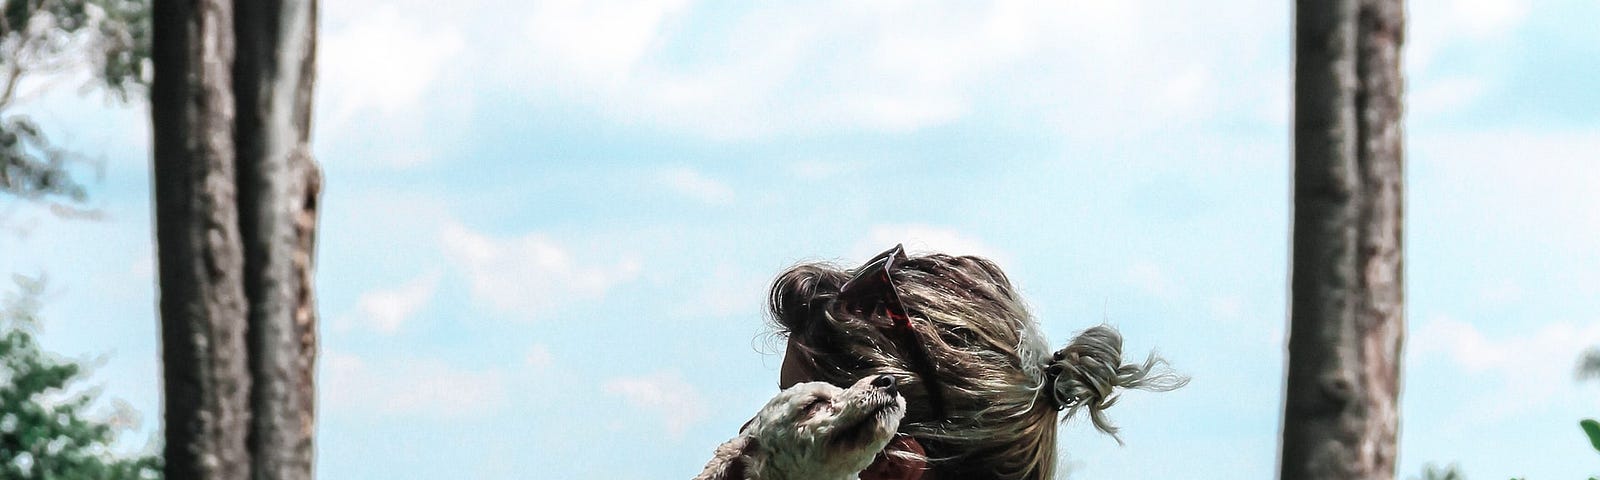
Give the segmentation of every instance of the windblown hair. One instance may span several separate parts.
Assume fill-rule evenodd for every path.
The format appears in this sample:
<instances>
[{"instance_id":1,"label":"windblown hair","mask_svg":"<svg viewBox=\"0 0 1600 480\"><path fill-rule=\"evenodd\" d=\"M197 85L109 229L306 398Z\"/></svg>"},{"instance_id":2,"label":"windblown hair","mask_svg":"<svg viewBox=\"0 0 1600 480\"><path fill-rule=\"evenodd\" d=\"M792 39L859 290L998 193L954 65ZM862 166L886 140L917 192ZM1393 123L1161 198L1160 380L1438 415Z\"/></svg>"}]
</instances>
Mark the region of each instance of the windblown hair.
<instances>
[{"instance_id":1,"label":"windblown hair","mask_svg":"<svg viewBox=\"0 0 1600 480\"><path fill-rule=\"evenodd\" d=\"M1117 389L1173 390L1188 380L1162 368L1164 362L1153 354L1141 364L1122 363L1122 338L1116 330L1103 324L1086 330L1059 351L1049 351L1041 331L1001 269L980 257L933 254L910 257L890 272L900 299L910 316L915 338L924 345L941 389L947 411L944 418L933 418L926 383L911 366L906 353L880 326L888 321L834 302L841 287L855 272L820 263L798 265L779 276L771 290L770 307L775 327L799 349L802 364L818 380L847 385L868 374L889 374L897 377L909 408L899 430L918 439L928 454L931 469L943 478L1014 479L1038 480L1054 478L1058 414L1065 409L1061 421L1086 408L1096 428L1115 437L1116 431L1103 412L1115 402Z\"/></svg>"}]
</instances>

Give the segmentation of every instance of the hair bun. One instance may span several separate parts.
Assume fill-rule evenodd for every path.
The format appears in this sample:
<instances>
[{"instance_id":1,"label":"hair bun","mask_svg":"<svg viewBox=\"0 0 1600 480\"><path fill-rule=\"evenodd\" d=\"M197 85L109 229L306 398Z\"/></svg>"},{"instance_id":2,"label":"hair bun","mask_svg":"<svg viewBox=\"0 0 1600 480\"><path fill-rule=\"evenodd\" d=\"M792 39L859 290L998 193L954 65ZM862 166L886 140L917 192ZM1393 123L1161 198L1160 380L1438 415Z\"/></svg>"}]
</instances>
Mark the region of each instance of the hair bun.
<instances>
[{"instance_id":1,"label":"hair bun","mask_svg":"<svg viewBox=\"0 0 1600 480\"><path fill-rule=\"evenodd\" d=\"M1169 391L1186 385L1189 379L1164 368L1167 363L1152 352L1142 364L1122 364L1122 336L1113 328L1106 325L1098 325L1082 332L1065 347L1055 352L1045 366L1046 382L1044 390L1057 410L1067 410L1063 420L1072 416L1079 408L1087 407L1095 427L1121 441L1116 434L1118 428L1111 424L1103 411L1116 403L1116 389L1137 389L1153 391Z\"/></svg>"},{"instance_id":2,"label":"hair bun","mask_svg":"<svg viewBox=\"0 0 1600 480\"><path fill-rule=\"evenodd\" d=\"M803 265L790 269L781 275L774 281L769 297L769 308L774 320L782 330L791 332L804 330L805 326L822 311L837 294L847 277L843 271L818 265Z\"/></svg>"}]
</instances>

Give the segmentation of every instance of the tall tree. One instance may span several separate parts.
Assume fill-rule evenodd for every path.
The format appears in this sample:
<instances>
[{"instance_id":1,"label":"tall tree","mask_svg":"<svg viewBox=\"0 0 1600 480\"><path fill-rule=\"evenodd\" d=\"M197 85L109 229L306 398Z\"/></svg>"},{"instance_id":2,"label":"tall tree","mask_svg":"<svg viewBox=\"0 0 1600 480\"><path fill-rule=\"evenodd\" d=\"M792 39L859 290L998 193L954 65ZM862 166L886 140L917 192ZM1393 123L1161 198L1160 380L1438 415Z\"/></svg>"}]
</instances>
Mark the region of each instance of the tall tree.
<instances>
[{"instance_id":1,"label":"tall tree","mask_svg":"<svg viewBox=\"0 0 1600 480\"><path fill-rule=\"evenodd\" d=\"M234 98L231 83L233 52L232 4L229 0L161 0L153 3L152 83L151 96L156 233L165 392L166 474L167 479L248 479L250 463L245 441L248 432L250 379L245 342L247 302L244 296L243 257L235 199Z\"/></svg>"},{"instance_id":2,"label":"tall tree","mask_svg":"<svg viewBox=\"0 0 1600 480\"><path fill-rule=\"evenodd\" d=\"M312 477L313 379L316 322L311 283L319 172L310 155L309 138L316 10L314 0L159 0L154 7L152 108L158 253L167 405L167 477L175 479L295 479Z\"/></svg>"},{"instance_id":3,"label":"tall tree","mask_svg":"<svg viewBox=\"0 0 1600 480\"><path fill-rule=\"evenodd\" d=\"M1295 16L1294 117L1294 198L1288 376L1280 456L1281 479L1393 479L1395 468L1401 347L1404 335L1402 237L1402 78L1399 64L1405 14L1402 0L1297 0Z\"/></svg>"},{"instance_id":4,"label":"tall tree","mask_svg":"<svg viewBox=\"0 0 1600 480\"><path fill-rule=\"evenodd\" d=\"M245 244L245 288L249 302L248 343L253 385L252 402L253 422L249 440L255 479L310 479L313 459L315 330L312 264L321 176L309 150L314 66L316 4L314 0L237 0L236 5L237 54L234 81L238 104L236 127L241 234Z\"/></svg>"}]
</instances>

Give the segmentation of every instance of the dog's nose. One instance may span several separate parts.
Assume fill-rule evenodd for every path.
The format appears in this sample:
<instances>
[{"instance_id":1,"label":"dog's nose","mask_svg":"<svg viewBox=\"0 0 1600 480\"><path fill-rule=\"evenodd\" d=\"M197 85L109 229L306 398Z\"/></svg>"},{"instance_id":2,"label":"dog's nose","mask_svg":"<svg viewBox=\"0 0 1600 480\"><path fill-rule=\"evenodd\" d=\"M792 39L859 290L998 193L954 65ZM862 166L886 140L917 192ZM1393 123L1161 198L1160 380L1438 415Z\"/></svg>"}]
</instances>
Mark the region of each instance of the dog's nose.
<instances>
[{"instance_id":1,"label":"dog's nose","mask_svg":"<svg viewBox=\"0 0 1600 480\"><path fill-rule=\"evenodd\" d=\"M887 389L890 394L896 394L896 385L897 383L894 377L890 375L880 375L872 381L871 385L875 387Z\"/></svg>"}]
</instances>

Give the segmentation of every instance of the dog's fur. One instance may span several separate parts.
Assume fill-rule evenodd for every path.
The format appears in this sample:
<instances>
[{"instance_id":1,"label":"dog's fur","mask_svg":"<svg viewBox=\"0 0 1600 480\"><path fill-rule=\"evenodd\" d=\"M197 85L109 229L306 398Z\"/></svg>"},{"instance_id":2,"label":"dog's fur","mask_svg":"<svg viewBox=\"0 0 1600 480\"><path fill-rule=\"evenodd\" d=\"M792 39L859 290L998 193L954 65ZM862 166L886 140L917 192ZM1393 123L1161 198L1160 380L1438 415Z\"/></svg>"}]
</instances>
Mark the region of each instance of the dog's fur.
<instances>
[{"instance_id":1,"label":"dog's fur","mask_svg":"<svg viewBox=\"0 0 1600 480\"><path fill-rule=\"evenodd\" d=\"M743 426L737 436L717 448L714 457L694 480L840 480L853 479L868 466L893 437L905 412L905 400L897 391L893 376L875 375L862 379L846 390L824 382L814 382L797 384L779 393L752 419Z\"/></svg>"}]
</instances>

